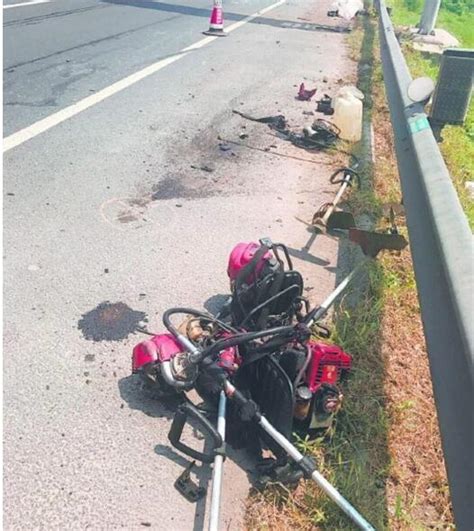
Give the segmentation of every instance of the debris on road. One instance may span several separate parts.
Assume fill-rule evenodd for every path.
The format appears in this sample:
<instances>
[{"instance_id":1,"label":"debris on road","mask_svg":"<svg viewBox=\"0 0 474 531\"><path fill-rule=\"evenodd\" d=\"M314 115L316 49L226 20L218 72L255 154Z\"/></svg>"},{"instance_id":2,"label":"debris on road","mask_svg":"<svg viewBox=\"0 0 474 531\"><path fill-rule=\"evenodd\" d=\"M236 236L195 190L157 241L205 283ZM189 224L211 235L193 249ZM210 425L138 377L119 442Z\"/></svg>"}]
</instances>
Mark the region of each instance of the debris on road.
<instances>
[{"instance_id":1,"label":"debris on road","mask_svg":"<svg viewBox=\"0 0 474 531\"><path fill-rule=\"evenodd\" d=\"M253 117L245 113L243 113L237 110L233 110L232 112L241 116L246 119L257 122L262 123L268 124L272 129L280 130L284 130L287 126L287 122L284 116L282 115L269 116L258 118Z\"/></svg>"},{"instance_id":2,"label":"debris on road","mask_svg":"<svg viewBox=\"0 0 474 531\"><path fill-rule=\"evenodd\" d=\"M247 119L258 122L268 124L270 128L276 130L278 138L289 141L295 146L307 149L324 149L334 145L340 135L340 131L338 127L328 121L321 119L316 120L311 127L305 127L302 133L295 133L289 129L285 116L281 115L271 116L259 118L255 118L239 111L233 110L233 112ZM266 148L262 151L269 151L269 148Z\"/></svg>"},{"instance_id":3,"label":"debris on road","mask_svg":"<svg viewBox=\"0 0 474 531\"><path fill-rule=\"evenodd\" d=\"M324 95L321 99L317 101L317 106L316 111L322 113L326 115L330 115L334 114L334 109L332 106L332 99L328 94L324 94Z\"/></svg>"},{"instance_id":4,"label":"debris on road","mask_svg":"<svg viewBox=\"0 0 474 531\"><path fill-rule=\"evenodd\" d=\"M211 173L215 171L215 167L212 166L207 164L203 164L201 165L191 165L191 168L198 170L201 170L206 172Z\"/></svg>"},{"instance_id":5,"label":"debris on road","mask_svg":"<svg viewBox=\"0 0 474 531\"><path fill-rule=\"evenodd\" d=\"M301 83L299 87L298 96L297 94L297 99L303 101L310 101L311 99L315 94L317 90L316 88L310 90L306 89L304 83Z\"/></svg>"},{"instance_id":6,"label":"debris on road","mask_svg":"<svg viewBox=\"0 0 474 531\"><path fill-rule=\"evenodd\" d=\"M270 148L262 148L255 146L230 140L227 140L228 143L232 144L252 150L266 153L280 157L291 159L303 162L308 162L308 163L321 165L322 164L328 164L322 161L307 159L309 158L300 157L270 150ZM276 148L277 147L274 143L270 147ZM279 196L277 199L282 200Z\"/></svg>"}]
</instances>

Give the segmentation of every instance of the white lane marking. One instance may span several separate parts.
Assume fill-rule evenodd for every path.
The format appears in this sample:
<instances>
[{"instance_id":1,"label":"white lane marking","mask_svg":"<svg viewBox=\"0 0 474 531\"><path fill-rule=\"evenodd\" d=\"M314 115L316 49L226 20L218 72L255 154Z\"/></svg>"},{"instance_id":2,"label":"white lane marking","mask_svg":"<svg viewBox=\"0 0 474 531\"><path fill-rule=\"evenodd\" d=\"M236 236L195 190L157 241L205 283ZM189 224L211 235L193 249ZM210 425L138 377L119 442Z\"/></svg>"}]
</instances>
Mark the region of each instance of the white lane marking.
<instances>
[{"instance_id":1,"label":"white lane marking","mask_svg":"<svg viewBox=\"0 0 474 531\"><path fill-rule=\"evenodd\" d=\"M30 1L14 4L3 5L3 9L9 9L11 8L22 7L37 4L49 3L51 1L49 0L30 0Z\"/></svg>"},{"instance_id":2,"label":"white lane marking","mask_svg":"<svg viewBox=\"0 0 474 531\"><path fill-rule=\"evenodd\" d=\"M113 95L118 93L145 78L157 72L185 56L191 51L202 47L219 38L214 36L209 36L181 50L174 55L159 61L118 81L107 87L35 123L8 136L3 139L3 153L18 146L57 125L104 100ZM285 3L287 0L280 0L275 3L229 26L225 31L229 33L239 28L245 24L275 8Z\"/></svg>"}]
</instances>

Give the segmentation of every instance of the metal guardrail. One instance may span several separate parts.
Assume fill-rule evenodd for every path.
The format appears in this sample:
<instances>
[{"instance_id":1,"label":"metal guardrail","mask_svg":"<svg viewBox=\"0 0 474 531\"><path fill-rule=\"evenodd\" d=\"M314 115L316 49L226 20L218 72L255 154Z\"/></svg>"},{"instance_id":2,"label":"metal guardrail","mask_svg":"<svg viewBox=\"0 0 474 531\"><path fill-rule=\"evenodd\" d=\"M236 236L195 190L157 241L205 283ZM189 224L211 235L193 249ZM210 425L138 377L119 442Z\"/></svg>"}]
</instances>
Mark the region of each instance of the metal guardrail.
<instances>
[{"instance_id":1,"label":"metal guardrail","mask_svg":"<svg viewBox=\"0 0 474 531\"><path fill-rule=\"evenodd\" d=\"M395 140L395 147L422 317L429 359L431 375L456 525L459 531L474 529L473 508L473 383L474 307L473 238L449 174L434 137L422 105L413 103L408 97L407 90L412 79L398 42L383 0L374 0L379 14L379 31L383 71Z\"/></svg>"}]
</instances>

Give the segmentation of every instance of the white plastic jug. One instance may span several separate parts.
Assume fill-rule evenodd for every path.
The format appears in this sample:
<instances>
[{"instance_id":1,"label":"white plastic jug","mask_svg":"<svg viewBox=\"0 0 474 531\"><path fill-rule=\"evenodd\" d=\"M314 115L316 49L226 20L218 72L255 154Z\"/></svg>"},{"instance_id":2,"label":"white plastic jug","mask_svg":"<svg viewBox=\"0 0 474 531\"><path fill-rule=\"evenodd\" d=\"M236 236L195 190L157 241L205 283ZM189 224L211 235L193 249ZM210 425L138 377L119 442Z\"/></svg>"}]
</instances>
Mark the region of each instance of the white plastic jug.
<instances>
[{"instance_id":1,"label":"white plastic jug","mask_svg":"<svg viewBox=\"0 0 474 531\"><path fill-rule=\"evenodd\" d=\"M346 85L342 87L341 87L337 93L337 95L341 95L350 94L357 98L361 100L364 100L364 96L363 92L353 85Z\"/></svg>"},{"instance_id":2,"label":"white plastic jug","mask_svg":"<svg viewBox=\"0 0 474 531\"><path fill-rule=\"evenodd\" d=\"M350 93L345 91L342 95L337 95L334 100L334 109L333 122L340 130L340 138L348 141L355 142L360 140L362 135L362 118L363 106L362 101Z\"/></svg>"}]
</instances>

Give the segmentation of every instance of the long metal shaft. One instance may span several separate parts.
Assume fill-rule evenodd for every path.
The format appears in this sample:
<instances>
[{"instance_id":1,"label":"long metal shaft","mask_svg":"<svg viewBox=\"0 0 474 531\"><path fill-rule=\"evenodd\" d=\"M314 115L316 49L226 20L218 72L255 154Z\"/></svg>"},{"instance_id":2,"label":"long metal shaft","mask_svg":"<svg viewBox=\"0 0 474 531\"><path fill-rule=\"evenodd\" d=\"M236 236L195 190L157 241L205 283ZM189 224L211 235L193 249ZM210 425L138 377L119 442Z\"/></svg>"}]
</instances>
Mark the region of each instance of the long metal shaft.
<instances>
[{"instance_id":1,"label":"long metal shaft","mask_svg":"<svg viewBox=\"0 0 474 531\"><path fill-rule=\"evenodd\" d=\"M214 458L212 481L212 489L209 524L209 531L218 531L220 508L222 485L223 466L224 456L219 454ZM221 436L224 443L225 437L226 420L225 416L226 412L226 401L227 399L224 391L221 391L219 399L218 411L217 430Z\"/></svg>"},{"instance_id":2,"label":"long metal shaft","mask_svg":"<svg viewBox=\"0 0 474 531\"><path fill-rule=\"evenodd\" d=\"M351 518L361 529L368 531L375 531L375 528L341 495L333 485L332 485L315 469L311 475L312 480ZM295 462L299 462L305 457L285 437L276 430L263 415L259 421L260 426L282 447Z\"/></svg>"},{"instance_id":3,"label":"long metal shaft","mask_svg":"<svg viewBox=\"0 0 474 531\"><path fill-rule=\"evenodd\" d=\"M334 303L339 296L347 287L359 270L362 265L358 265L348 276L346 276L343 280L327 298L323 301L311 320L307 325L310 326L325 316L329 309Z\"/></svg>"},{"instance_id":4,"label":"long metal shaft","mask_svg":"<svg viewBox=\"0 0 474 531\"><path fill-rule=\"evenodd\" d=\"M325 227L329 218L333 212L350 183L350 177L344 180L339 189L333 201L326 211L324 215L321 219L321 222Z\"/></svg>"}]
</instances>

